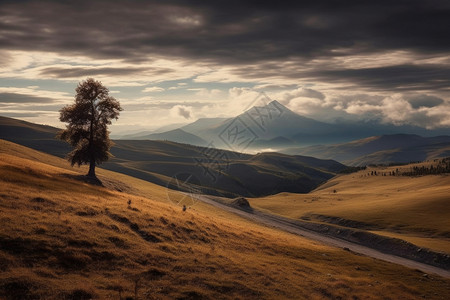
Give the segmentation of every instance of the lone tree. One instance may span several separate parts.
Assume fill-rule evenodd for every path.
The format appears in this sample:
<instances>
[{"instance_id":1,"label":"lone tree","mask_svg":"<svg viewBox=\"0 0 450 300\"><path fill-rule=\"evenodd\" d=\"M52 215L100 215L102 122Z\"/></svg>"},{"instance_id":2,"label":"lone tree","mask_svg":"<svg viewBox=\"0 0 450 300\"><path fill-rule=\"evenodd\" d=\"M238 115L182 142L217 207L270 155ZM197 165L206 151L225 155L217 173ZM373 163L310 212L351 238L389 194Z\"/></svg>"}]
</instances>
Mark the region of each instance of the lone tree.
<instances>
[{"instance_id":1,"label":"lone tree","mask_svg":"<svg viewBox=\"0 0 450 300\"><path fill-rule=\"evenodd\" d=\"M111 154L109 152L112 145L107 128L111 123L112 118L117 120L122 109L119 102L113 97L109 95L109 90L99 82L91 78L89 78L79 83L76 89L75 104L64 106L60 111L60 121L67 123L66 129L61 131L58 136L61 139L67 141L74 149L68 154L68 158L72 166L85 164L89 164L89 171L87 176L96 179L95 170L95 166L102 162L107 161Z\"/></svg>"}]
</instances>

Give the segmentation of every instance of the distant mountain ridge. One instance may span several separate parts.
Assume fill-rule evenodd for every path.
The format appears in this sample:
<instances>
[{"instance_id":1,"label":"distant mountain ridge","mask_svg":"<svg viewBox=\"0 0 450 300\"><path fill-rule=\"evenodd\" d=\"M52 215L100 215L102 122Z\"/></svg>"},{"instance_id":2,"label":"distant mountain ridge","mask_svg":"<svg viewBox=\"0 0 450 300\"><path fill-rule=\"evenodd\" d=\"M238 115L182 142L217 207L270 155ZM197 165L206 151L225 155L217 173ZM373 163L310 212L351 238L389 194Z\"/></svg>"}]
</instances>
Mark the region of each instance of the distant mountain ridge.
<instances>
[{"instance_id":1,"label":"distant mountain ridge","mask_svg":"<svg viewBox=\"0 0 450 300\"><path fill-rule=\"evenodd\" d=\"M191 134L181 129L172 130L160 133L153 133L139 136L138 138L135 138L135 140L162 140L171 141L179 143L189 144L202 146L206 146L207 142L203 139L193 134Z\"/></svg>"},{"instance_id":2,"label":"distant mountain ridge","mask_svg":"<svg viewBox=\"0 0 450 300\"><path fill-rule=\"evenodd\" d=\"M180 128L180 127L186 125L183 123L172 123L174 124L170 124L159 127L153 130L143 130L137 131L135 130L126 132L119 134L117 134L111 133L111 138L114 139L121 139L130 140L141 139L142 136L158 133L162 133L168 131L169 131Z\"/></svg>"},{"instance_id":3,"label":"distant mountain ridge","mask_svg":"<svg viewBox=\"0 0 450 300\"><path fill-rule=\"evenodd\" d=\"M439 129L433 130L407 125L398 126L380 123L375 121L340 122L332 124L319 121L297 114L278 101L274 100L264 105L254 106L234 118L202 118L192 123L179 127L184 132L179 132L175 135L170 131L162 132L157 135L147 135L143 134L135 139L149 139L154 140L159 139L178 142L191 139L190 144L199 145L212 145L217 148L227 149L239 152L256 152L266 149L280 150L289 147L301 147L322 144L332 144L348 142L373 136L399 134L414 134L426 137L450 134L450 129ZM238 132L243 134L236 138Z\"/></svg>"},{"instance_id":4,"label":"distant mountain ridge","mask_svg":"<svg viewBox=\"0 0 450 300\"><path fill-rule=\"evenodd\" d=\"M348 165L357 166L363 166L373 164L406 163L450 156L450 136L423 137L418 135L406 134L389 135L375 136L346 143L331 145L318 145L300 148L288 148L280 151L283 153L293 155L297 154L308 155L323 159L332 159Z\"/></svg>"},{"instance_id":5,"label":"distant mountain ridge","mask_svg":"<svg viewBox=\"0 0 450 300\"><path fill-rule=\"evenodd\" d=\"M333 126L329 124L321 122L297 114L275 100L263 106L254 106L241 114L233 118L221 119L215 124L210 119L208 128L202 128L198 126L194 128L187 128L190 133L200 136L214 144L216 147L234 150L240 152L250 151L261 148L267 148L277 146L276 139L280 140L284 145L288 140L295 144L297 141L291 138L297 134L316 135L325 133L333 130ZM243 132L242 139L249 139L252 141L243 145L227 139L227 131L232 131Z\"/></svg>"}]
</instances>

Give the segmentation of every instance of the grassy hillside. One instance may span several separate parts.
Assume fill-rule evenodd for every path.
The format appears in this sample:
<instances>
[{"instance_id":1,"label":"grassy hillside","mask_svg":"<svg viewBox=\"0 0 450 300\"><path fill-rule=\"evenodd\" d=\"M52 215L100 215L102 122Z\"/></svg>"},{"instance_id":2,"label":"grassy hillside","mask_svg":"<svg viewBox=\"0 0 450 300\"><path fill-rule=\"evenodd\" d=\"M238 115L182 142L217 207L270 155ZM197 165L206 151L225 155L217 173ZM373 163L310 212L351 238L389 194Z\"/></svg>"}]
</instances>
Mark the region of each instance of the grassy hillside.
<instances>
[{"instance_id":1,"label":"grassy hillside","mask_svg":"<svg viewBox=\"0 0 450 300\"><path fill-rule=\"evenodd\" d=\"M266 195L283 191L302 192L308 192L333 176L339 171L345 168L342 164L328 160L321 160L308 157L269 153L255 155L241 154L229 151L194 146L164 141L127 141L119 140L111 151L115 157L109 162L104 165L105 168L127 174L162 185L167 185L171 178L179 174L192 174L204 188L205 193L227 196L251 196Z\"/></svg>"},{"instance_id":2,"label":"grassy hillside","mask_svg":"<svg viewBox=\"0 0 450 300\"><path fill-rule=\"evenodd\" d=\"M197 183L201 185L204 193L233 197L238 195L247 196L258 196L276 193L283 191L298 192L308 192L335 175L340 170L345 168L342 164L327 160L320 160L309 157L280 155L273 153L255 156L205 147L200 147L166 141L134 140L116 140L111 152L114 156L111 160L103 165L104 168L129 175L164 186L170 185L173 177L178 176L195 178ZM70 151L66 143L55 139L58 129L51 127L33 124L9 118L0 118L0 137L47 153L63 157ZM175 135L181 131L174 130Z\"/></svg>"},{"instance_id":3,"label":"grassy hillside","mask_svg":"<svg viewBox=\"0 0 450 300\"><path fill-rule=\"evenodd\" d=\"M99 169L101 178L110 188L92 186L78 180L78 169L67 168L65 161L0 140L0 214L2 229L0 233L0 299L116 299L134 296L136 290L139 299L325 299L411 299L425 297L429 299L444 299L450 293L450 281L433 276L425 276L420 272L360 256L339 249L323 246L305 239L258 225L200 203L183 213L180 208L165 200L167 191L159 186Z\"/></svg>"},{"instance_id":4,"label":"grassy hillside","mask_svg":"<svg viewBox=\"0 0 450 300\"><path fill-rule=\"evenodd\" d=\"M409 171L413 166L431 165L436 163L432 161L428 163L408 165L399 167L381 167L371 168L350 174L337 176L307 195L284 193L262 198L249 199L252 206L296 219L303 219L340 225L346 227L360 228L390 236L399 237L420 246L450 253L450 197L450 174L419 176L414 177L406 176L381 176L399 170L400 173ZM377 176L369 175L377 171Z\"/></svg>"},{"instance_id":5,"label":"grassy hillside","mask_svg":"<svg viewBox=\"0 0 450 300\"><path fill-rule=\"evenodd\" d=\"M8 140L31 148L45 152L52 151L48 153L62 157L66 155L70 150L69 145L61 141L56 140L55 137L59 129L49 126L35 124L15 119L0 116L0 139Z\"/></svg>"},{"instance_id":6,"label":"grassy hillside","mask_svg":"<svg viewBox=\"0 0 450 300\"><path fill-rule=\"evenodd\" d=\"M450 142L442 143L412 147L399 148L375 152L365 156L359 157L346 162L350 165L355 166L365 166L371 164L407 163L427 160L431 160L439 158L448 157L450 154Z\"/></svg>"}]
</instances>

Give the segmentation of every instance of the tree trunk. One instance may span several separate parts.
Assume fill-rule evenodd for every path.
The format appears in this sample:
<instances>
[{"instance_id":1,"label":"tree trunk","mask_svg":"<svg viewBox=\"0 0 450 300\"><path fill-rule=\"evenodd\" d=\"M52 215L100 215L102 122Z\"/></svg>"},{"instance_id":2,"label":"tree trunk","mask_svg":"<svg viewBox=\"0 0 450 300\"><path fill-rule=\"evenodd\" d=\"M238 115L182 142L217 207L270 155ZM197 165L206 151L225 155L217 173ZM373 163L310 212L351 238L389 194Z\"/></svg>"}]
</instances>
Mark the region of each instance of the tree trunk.
<instances>
[{"instance_id":1,"label":"tree trunk","mask_svg":"<svg viewBox=\"0 0 450 300\"><path fill-rule=\"evenodd\" d=\"M91 160L90 162L89 171L87 176L92 178L96 178L95 171L95 160Z\"/></svg>"},{"instance_id":2,"label":"tree trunk","mask_svg":"<svg viewBox=\"0 0 450 300\"><path fill-rule=\"evenodd\" d=\"M90 129L89 146L88 146L90 158L90 164L89 171L87 176L92 178L96 178L95 171L95 155L93 147L94 139L94 129L95 111L94 104L92 101L91 116L90 125Z\"/></svg>"}]
</instances>

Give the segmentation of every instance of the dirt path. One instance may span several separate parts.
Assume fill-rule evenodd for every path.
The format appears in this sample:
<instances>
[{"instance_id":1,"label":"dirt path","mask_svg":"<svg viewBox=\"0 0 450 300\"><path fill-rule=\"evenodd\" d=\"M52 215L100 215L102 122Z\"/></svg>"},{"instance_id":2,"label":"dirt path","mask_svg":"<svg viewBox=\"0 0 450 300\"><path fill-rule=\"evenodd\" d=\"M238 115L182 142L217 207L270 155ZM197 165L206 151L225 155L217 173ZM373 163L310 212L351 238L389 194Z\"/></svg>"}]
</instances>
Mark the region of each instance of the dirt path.
<instances>
[{"instance_id":1,"label":"dirt path","mask_svg":"<svg viewBox=\"0 0 450 300\"><path fill-rule=\"evenodd\" d=\"M328 245L336 247L349 249L351 251L385 261L401 265L427 273L432 273L446 278L450 278L450 271L449 271L425 264L397 256L384 253L371 248L328 236L323 235L319 233L305 229L294 223L294 221L287 218L265 213L255 210L249 212L220 203L215 200L213 196L203 195L191 195L201 201L222 209L236 214L240 216L262 224L280 229L284 231L299 235L322 243Z\"/></svg>"}]
</instances>

